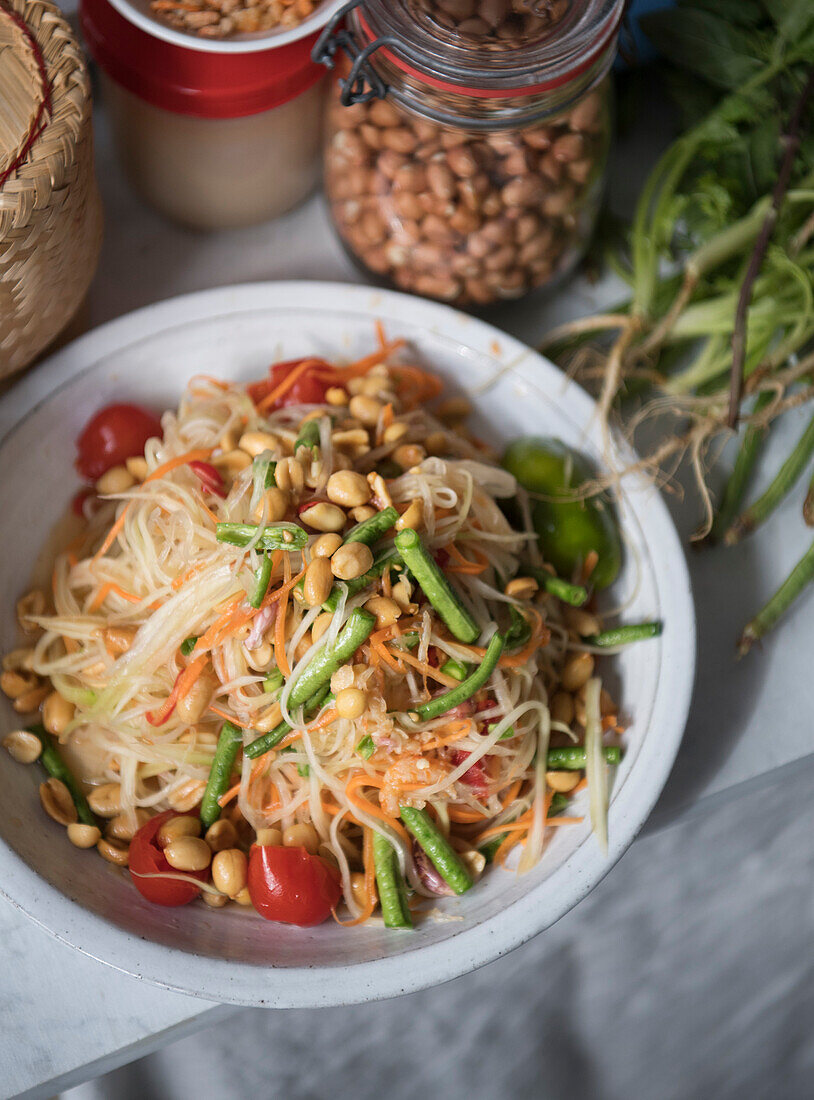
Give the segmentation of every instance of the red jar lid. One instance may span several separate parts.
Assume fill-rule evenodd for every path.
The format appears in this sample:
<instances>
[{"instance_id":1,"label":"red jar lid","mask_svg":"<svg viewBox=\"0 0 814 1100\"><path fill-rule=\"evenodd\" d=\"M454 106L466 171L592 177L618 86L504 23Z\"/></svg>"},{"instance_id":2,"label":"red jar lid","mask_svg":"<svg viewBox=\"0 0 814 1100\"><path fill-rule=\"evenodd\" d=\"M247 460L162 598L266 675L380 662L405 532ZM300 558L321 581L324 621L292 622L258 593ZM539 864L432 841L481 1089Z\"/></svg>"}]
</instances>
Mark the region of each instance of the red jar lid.
<instances>
[{"instance_id":1,"label":"red jar lid","mask_svg":"<svg viewBox=\"0 0 814 1100\"><path fill-rule=\"evenodd\" d=\"M183 47L151 35L125 18L106 0L80 0L81 27L90 53L107 75L131 93L154 106L182 114L211 119L239 117L263 112L288 102L315 85L324 74L324 70L311 60L311 50L316 39L316 34L279 47L253 52L218 53Z\"/></svg>"}]
</instances>

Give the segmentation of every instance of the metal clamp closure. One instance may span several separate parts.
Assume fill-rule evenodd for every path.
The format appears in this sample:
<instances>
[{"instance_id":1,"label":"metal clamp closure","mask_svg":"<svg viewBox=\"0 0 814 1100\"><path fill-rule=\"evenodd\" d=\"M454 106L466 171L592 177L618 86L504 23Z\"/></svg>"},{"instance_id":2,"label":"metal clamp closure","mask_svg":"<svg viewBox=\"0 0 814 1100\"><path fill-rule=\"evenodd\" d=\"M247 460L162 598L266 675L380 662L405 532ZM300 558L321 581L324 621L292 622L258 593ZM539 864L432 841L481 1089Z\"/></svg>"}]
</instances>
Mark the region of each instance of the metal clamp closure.
<instances>
[{"instance_id":1,"label":"metal clamp closure","mask_svg":"<svg viewBox=\"0 0 814 1100\"><path fill-rule=\"evenodd\" d=\"M384 99L390 90L373 65L368 63L372 55L382 46L398 46L398 40L390 36L382 36L360 49L353 34L341 25L346 15L362 4L365 0L350 0L335 13L326 25L312 51L312 60L332 70L335 66L337 54L342 50L352 62L348 76L339 80L341 90L340 101L344 106L368 102L374 98Z\"/></svg>"}]
</instances>

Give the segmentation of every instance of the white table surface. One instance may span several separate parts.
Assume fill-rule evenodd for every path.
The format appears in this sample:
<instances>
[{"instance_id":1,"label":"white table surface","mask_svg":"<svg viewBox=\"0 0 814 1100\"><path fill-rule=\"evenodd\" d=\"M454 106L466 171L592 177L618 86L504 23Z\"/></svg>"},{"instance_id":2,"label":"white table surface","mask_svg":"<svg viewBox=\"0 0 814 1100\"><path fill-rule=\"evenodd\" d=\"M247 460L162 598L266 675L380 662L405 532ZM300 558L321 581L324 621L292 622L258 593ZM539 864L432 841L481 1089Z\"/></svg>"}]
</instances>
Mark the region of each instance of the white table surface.
<instances>
[{"instance_id":1,"label":"white table surface","mask_svg":"<svg viewBox=\"0 0 814 1100\"><path fill-rule=\"evenodd\" d=\"M745 621L769 596L811 540L799 519L799 499L787 503L769 526L735 551L689 552L699 623L699 670L694 707L676 767L648 829L681 820L708 800L741 794L758 784L782 783L783 768L814 752L809 683L810 597L802 601L775 637L745 661L736 664L733 645ZM0 937L6 950L0 981L0 1096L44 1097L139 1056L235 1010L161 990L121 974L58 943L7 904L0 905ZM280 278L358 281L360 277L337 244L319 196L275 224L209 236L176 229L144 208L130 191L113 160L102 113L97 111L97 164L106 212L106 236L100 267L89 299L93 326L162 298L223 284ZM489 319L532 344L556 322L591 311L618 294L618 288L575 280L551 299L505 306ZM764 469L781 458L806 417L790 415L773 437ZM689 535L698 518L692 501L670 504L682 532ZM629 171L611 179L611 196L621 206L632 187Z\"/></svg>"}]
</instances>

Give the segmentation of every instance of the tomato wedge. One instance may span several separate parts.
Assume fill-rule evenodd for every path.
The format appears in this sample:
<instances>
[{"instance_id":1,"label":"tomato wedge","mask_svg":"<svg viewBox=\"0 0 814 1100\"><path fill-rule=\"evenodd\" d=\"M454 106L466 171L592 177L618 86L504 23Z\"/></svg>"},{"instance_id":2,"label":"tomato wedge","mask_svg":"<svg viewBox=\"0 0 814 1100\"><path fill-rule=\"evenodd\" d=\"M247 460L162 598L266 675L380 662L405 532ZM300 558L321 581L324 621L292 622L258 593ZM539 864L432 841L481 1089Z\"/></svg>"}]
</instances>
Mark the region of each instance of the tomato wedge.
<instances>
[{"instance_id":1,"label":"tomato wedge","mask_svg":"<svg viewBox=\"0 0 814 1100\"><path fill-rule=\"evenodd\" d=\"M112 404L98 411L85 426L77 441L76 469L83 477L95 481L110 468L124 463L127 458L143 454L146 441L153 436L161 437L163 433L159 417L143 407L131 404Z\"/></svg>"},{"instance_id":2,"label":"tomato wedge","mask_svg":"<svg viewBox=\"0 0 814 1100\"><path fill-rule=\"evenodd\" d=\"M477 794L482 796L488 793L489 785L488 775L486 769L485 759L481 758L472 765L461 777L461 782L465 783L471 787ZM472 754L462 750L452 750L450 758L455 767L461 764Z\"/></svg>"},{"instance_id":3,"label":"tomato wedge","mask_svg":"<svg viewBox=\"0 0 814 1100\"><path fill-rule=\"evenodd\" d=\"M319 371L325 372L329 366L326 362L314 359L313 370L307 369L280 398L274 402L266 411L271 411L292 405L307 404L324 404L328 385L315 375ZM282 362L272 365L269 370L269 378L249 385L247 391L253 402L257 405L282 384L291 372L306 360L303 358Z\"/></svg>"},{"instance_id":4,"label":"tomato wedge","mask_svg":"<svg viewBox=\"0 0 814 1100\"><path fill-rule=\"evenodd\" d=\"M338 872L320 857L312 855L303 847L255 846L251 849L248 873L248 888L254 907L267 920L307 927L319 924L326 920L342 896L341 881Z\"/></svg>"},{"instance_id":5,"label":"tomato wedge","mask_svg":"<svg viewBox=\"0 0 814 1100\"><path fill-rule=\"evenodd\" d=\"M146 900L158 905L173 907L187 904L199 896L201 890L193 884L174 879L143 878L139 876L168 872L179 874L168 863L157 840L157 833L165 821L178 816L195 816L178 814L171 809L152 818L139 829L131 843L129 853L129 870L135 886ZM209 880L209 869L199 872L189 872L189 877L205 882Z\"/></svg>"}]
</instances>

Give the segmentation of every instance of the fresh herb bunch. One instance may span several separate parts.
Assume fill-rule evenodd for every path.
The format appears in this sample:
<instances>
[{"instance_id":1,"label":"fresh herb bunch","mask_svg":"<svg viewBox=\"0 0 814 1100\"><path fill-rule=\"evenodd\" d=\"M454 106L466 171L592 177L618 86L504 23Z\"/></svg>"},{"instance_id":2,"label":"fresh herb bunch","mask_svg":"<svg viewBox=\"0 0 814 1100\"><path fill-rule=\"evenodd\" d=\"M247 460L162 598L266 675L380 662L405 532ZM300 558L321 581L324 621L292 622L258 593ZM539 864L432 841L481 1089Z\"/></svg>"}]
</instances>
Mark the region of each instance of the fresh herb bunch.
<instances>
[{"instance_id":1,"label":"fresh herb bunch","mask_svg":"<svg viewBox=\"0 0 814 1100\"><path fill-rule=\"evenodd\" d=\"M615 412L631 438L643 422L663 417L662 440L647 457L648 468L667 478L685 456L691 461L706 513L699 537L732 544L764 520L804 473L813 450L814 420L766 495L741 517L742 504L767 431L779 414L814 400L814 3L810 0L681 0L676 8L643 17L641 25L665 58L665 80L678 105L684 130L663 154L645 182L625 244L610 259L630 287L630 299L611 312L574 321L551 332L543 346L565 360L584 381L598 384L600 413L606 426ZM743 653L766 632L814 575L814 569L798 569L740 639ZM743 429L741 450L716 515L707 481L714 457L740 422ZM803 512L808 523L814 518L814 482Z\"/></svg>"}]
</instances>

